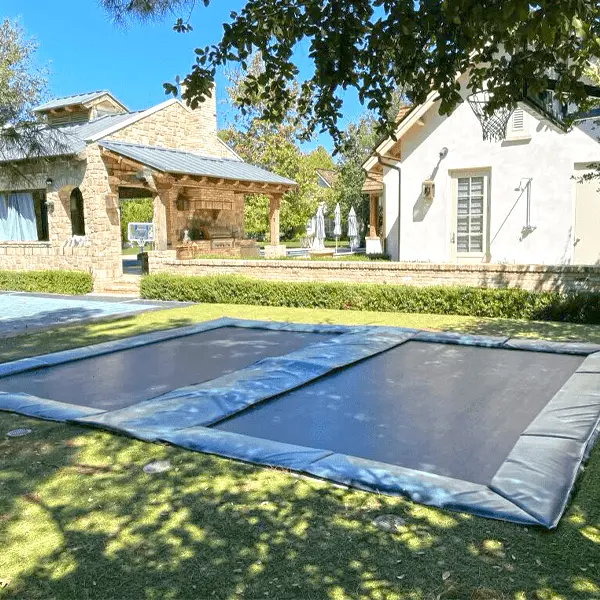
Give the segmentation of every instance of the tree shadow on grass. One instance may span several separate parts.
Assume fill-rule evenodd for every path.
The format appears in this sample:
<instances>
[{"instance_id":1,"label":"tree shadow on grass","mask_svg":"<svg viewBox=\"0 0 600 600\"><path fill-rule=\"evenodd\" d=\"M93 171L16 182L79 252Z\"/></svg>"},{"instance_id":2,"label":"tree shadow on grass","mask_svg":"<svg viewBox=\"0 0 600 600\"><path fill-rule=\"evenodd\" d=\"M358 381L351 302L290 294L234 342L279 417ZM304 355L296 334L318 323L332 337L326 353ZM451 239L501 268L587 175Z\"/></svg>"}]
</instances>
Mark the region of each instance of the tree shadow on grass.
<instances>
[{"instance_id":1,"label":"tree shadow on grass","mask_svg":"<svg viewBox=\"0 0 600 600\"><path fill-rule=\"evenodd\" d=\"M523 337L554 340L559 341L587 342L600 343L600 327L591 325L557 322L526 321L503 319L484 319L478 320L474 319L473 322L466 322L454 326L450 325L444 329L470 334L515 337Z\"/></svg>"},{"instance_id":2,"label":"tree shadow on grass","mask_svg":"<svg viewBox=\"0 0 600 600\"><path fill-rule=\"evenodd\" d=\"M600 455L596 451L580 481L568 514L555 532L549 532L423 507L407 501L347 489L283 472L68 425L43 423L11 415L0 415L0 435L17 426L31 426L35 432L26 438L5 438L0 443L0 535L4 545L0 554L0 579L9 580L0 597L33 599L220 598L406 598L411 600L453 598L467 600L511 599L592 598L600 594L596 575L600 564ZM401 516L407 522L393 535L372 526L373 518L386 512ZM154 459L170 459L172 468L164 473L147 476L142 470L143 465Z\"/></svg>"},{"instance_id":3,"label":"tree shadow on grass","mask_svg":"<svg viewBox=\"0 0 600 600\"><path fill-rule=\"evenodd\" d=\"M152 313L146 313L149 317L147 321L140 319L140 315L132 315L101 323L77 325L41 332L37 332L31 335L22 335L10 338L0 339L0 362L7 362L21 358L100 343L128 336L137 335L158 329L169 329L187 326L197 322L199 320L180 316L172 318L166 322L158 324L151 321Z\"/></svg>"}]
</instances>

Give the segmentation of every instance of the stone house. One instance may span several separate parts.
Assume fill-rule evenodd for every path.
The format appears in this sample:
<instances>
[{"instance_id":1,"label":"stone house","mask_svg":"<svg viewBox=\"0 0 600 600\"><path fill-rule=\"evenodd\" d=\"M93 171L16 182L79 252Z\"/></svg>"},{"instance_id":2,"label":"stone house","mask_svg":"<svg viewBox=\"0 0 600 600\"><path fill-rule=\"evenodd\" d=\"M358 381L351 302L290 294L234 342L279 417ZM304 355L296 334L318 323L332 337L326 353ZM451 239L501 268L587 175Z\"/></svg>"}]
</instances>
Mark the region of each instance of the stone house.
<instances>
[{"instance_id":1,"label":"stone house","mask_svg":"<svg viewBox=\"0 0 600 600\"><path fill-rule=\"evenodd\" d=\"M215 94L194 110L174 98L145 110L131 112L108 91L97 91L53 100L36 108L35 112L44 128L43 160L32 160L14 148L0 154L0 269L22 270L51 269L83 270L92 273L98 289L105 282L122 278L120 223L120 198L153 197L155 251L178 257L190 252L190 243L183 243L184 233L193 223L202 238L193 243L193 251L200 253L212 252L238 256L250 242L244 239L244 197L248 194L266 194L269 198L271 237L267 253L274 255L286 251L279 243L279 206L281 195L296 186L294 182L242 161L217 135Z\"/></svg>"}]
</instances>

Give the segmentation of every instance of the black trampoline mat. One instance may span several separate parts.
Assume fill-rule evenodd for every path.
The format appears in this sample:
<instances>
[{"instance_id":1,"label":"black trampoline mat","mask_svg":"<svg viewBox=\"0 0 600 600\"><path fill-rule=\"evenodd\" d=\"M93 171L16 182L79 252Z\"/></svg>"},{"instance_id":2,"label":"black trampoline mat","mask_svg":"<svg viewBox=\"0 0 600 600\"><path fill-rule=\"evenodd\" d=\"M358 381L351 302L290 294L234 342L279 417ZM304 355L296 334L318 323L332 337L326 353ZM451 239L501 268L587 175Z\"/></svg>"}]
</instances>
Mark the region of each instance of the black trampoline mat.
<instances>
[{"instance_id":1,"label":"black trampoline mat","mask_svg":"<svg viewBox=\"0 0 600 600\"><path fill-rule=\"evenodd\" d=\"M581 356L410 341L404 344L279 397L246 410L216 425L216 429L355 456L487 485L506 458L520 435L584 360Z\"/></svg>"},{"instance_id":2,"label":"black trampoline mat","mask_svg":"<svg viewBox=\"0 0 600 600\"><path fill-rule=\"evenodd\" d=\"M263 358L283 355L311 344L331 339L334 335L225 326L195 334L83 359L0 378L0 392L22 392L43 398L106 410L113 410L135 404L177 388L207 381L244 368Z\"/></svg>"}]
</instances>

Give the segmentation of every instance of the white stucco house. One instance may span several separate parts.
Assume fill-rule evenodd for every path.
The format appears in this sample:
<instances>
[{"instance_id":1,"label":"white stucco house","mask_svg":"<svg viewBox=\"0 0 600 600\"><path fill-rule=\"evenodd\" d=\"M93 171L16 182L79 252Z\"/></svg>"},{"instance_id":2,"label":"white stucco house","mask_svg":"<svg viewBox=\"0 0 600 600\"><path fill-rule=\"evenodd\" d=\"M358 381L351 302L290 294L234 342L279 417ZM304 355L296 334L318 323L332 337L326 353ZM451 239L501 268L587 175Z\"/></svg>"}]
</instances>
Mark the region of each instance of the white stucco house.
<instances>
[{"instance_id":1,"label":"white stucco house","mask_svg":"<svg viewBox=\"0 0 600 600\"><path fill-rule=\"evenodd\" d=\"M561 108L550 92L536 98L525 97L510 118L505 139L495 142L483 141L480 123L466 100L448 116L439 115L439 96L433 91L423 104L405 108L399 116L395 140L390 137L380 142L363 165L367 175L364 190L371 198L371 222L366 249L371 252L386 251L393 260L444 263L490 263L559 265L600 263L600 181L580 183L576 179L591 168L592 163L600 162L600 127L593 118L579 121L570 129L563 124ZM467 97L467 75L459 79L463 89L463 99ZM383 224L377 225L378 205L383 209Z\"/></svg>"}]
</instances>

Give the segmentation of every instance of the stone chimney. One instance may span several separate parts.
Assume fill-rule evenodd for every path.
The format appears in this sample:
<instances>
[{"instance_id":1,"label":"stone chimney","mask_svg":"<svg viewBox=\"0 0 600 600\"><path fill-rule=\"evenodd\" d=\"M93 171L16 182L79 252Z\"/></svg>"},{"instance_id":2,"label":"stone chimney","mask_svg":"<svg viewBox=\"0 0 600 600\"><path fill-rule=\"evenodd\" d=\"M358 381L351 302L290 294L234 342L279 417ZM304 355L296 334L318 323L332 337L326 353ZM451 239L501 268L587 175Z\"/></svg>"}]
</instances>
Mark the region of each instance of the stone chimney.
<instances>
[{"instance_id":1,"label":"stone chimney","mask_svg":"<svg viewBox=\"0 0 600 600\"><path fill-rule=\"evenodd\" d=\"M204 102L199 103L197 107L193 112L197 125L197 131L200 137L211 135L216 135L217 131L216 98L216 87L213 83L212 90L212 95L205 98ZM179 95L182 102L187 105L187 101L182 97L186 90L186 86L182 81L179 85L180 89Z\"/></svg>"}]
</instances>

